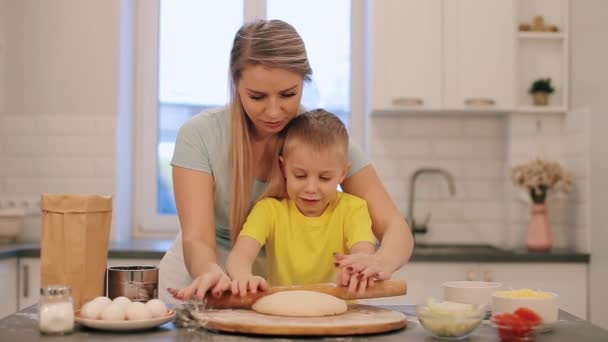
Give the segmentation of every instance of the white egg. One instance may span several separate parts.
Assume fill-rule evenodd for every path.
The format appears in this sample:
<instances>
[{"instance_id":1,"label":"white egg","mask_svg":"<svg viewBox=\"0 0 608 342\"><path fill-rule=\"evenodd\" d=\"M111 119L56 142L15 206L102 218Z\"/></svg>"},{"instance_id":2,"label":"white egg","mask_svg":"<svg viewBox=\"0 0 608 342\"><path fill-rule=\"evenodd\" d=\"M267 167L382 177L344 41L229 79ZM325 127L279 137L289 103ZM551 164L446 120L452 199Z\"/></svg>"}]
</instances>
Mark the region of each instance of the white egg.
<instances>
[{"instance_id":1,"label":"white egg","mask_svg":"<svg viewBox=\"0 0 608 342\"><path fill-rule=\"evenodd\" d=\"M148 310L154 318L160 317L166 315L167 309L165 304L162 300L158 299L152 299L145 304Z\"/></svg>"},{"instance_id":2,"label":"white egg","mask_svg":"<svg viewBox=\"0 0 608 342\"><path fill-rule=\"evenodd\" d=\"M126 316L127 320L140 320L153 318L151 314L148 310L145 304L140 302L133 302L125 305Z\"/></svg>"},{"instance_id":3,"label":"white egg","mask_svg":"<svg viewBox=\"0 0 608 342\"><path fill-rule=\"evenodd\" d=\"M126 317L125 312L125 308L119 304L113 303L104 308L101 314L101 319L104 320L113 320L111 321L120 320L125 320Z\"/></svg>"},{"instance_id":4,"label":"white egg","mask_svg":"<svg viewBox=\"0 0 608 342\"><path fill-rule=\"evenodd\" d=\"M131 301L128 297L122 296L115 298L112 302L116 304L118 304L122 306L126 306L127 304L131 303Z\"/></svg>"},{"instance_id":5,"label":"white egg","mask_svg":"<svg viewBox=\"0 0 608 342\"><path fill-rule=\"evenodd\" d=\"M99 296L94 299L93 300L93 301L101 303L104 308L108 305L113 301L109 298L104 296Z\"/></svg>"},{"instance_id":6,"label":"white egg","mask_svg":"<svg viewBox=\"0 0 608 342\"><path fill-rule=\"evenodd\" d=\"M102 303L92 300L94 301L90 301L84 305L81 309L80 313L84 318L93 319L100 319L100 315L104 307Z\"/></svg>"}]
</instances>

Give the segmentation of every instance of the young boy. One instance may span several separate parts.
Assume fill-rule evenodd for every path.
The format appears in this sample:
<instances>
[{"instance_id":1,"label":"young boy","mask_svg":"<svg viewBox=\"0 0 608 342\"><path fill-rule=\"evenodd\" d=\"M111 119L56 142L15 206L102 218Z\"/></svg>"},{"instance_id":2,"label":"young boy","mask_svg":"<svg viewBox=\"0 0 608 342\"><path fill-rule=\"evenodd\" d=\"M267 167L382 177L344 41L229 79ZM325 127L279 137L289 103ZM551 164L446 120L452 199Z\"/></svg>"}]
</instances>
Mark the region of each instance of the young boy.
<instances>
[{"instance_id":1,"label":"young boy","mask_svg":"<svg viewBox=\"0 0 608 342\"><path fill-rule=\"evenodd\" d=\"M371 227L371 221L366 202L355 196L337 191L337 187L345 178L350 166L348 158L348 134L342 122L334 115L324 110L318 109L297 116L287 126L284 135L284 143L274 166L267 189L250 213L227 260L226 267L229 275L232 279L232 293L244 295L249 291L255 293L258 289L266 290L269 285L296 285L337 281L334 254L357 253L371 254L375 252L375 239ZM252 275L252 266L260 250L266 245L266 269L268 276L268 283L261 277ZM342 284L356 282L357 275L341 274L338 277L353 277ZM366 283L356 284L359 291L365 291Z\"/></svg>"}]
</instances>

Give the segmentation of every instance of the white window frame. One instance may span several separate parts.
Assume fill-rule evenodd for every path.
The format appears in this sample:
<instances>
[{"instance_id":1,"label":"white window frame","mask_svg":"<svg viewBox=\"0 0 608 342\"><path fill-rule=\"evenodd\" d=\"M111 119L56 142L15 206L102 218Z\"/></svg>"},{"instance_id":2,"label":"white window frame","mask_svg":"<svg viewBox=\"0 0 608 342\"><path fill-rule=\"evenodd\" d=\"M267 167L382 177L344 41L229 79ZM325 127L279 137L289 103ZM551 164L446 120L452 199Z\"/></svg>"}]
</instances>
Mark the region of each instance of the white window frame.
<instances>
[{"instance_id":1,"label":"white window frame","mask_svg":"<svg viewBox=\"0 0 608 342\"><path fill-rule=\"evenodd\" d=\"M158 41L160 0L138 0L137 4L135 90L136 97L135 102L136 119L135 132L136 160L134 181L135 191L134 201L135 217L133 236L142 238L174 236L179 229L178 215L158 215L156 210L158 193L157 182L158 177L157 156L158 126ZM369 109L368 92L364 86L368 77L366 65L368 58L368 14L369 0L352 0L351 7L352 14L351 25L351 104L350 130L351 138L367 151L367 125ZM244 0L244 20L248 21L253 19L265 17L265 0Z\"/></svg>"}]
</instances>

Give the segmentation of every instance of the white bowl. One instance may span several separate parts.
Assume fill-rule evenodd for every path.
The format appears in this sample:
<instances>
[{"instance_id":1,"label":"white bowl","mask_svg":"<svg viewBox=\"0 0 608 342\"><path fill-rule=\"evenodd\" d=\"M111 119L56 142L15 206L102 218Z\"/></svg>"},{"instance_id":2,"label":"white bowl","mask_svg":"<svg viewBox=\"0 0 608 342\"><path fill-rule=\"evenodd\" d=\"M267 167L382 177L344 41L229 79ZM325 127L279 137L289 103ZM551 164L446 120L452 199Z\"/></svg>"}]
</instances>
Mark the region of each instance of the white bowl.
<instances>
[{"instance_id":1,"label":"white bowl","mask_svg":"<svg viewBox=\"0 0 608 342\"><path fill-rule=\"evenodd\" d=\"M558 295L554 293L549 292L550 296L549 298L514 298L506 297L495 294L492 297L492 310L494 313L507 312L512 313L517 309L521 307L526 307L536 312L543 320L543 325L551 325L557 321L559 308L558 303Z\"/></svg>"},{"instance_id":2,"label":"white bowl","mask_svg":"<svg viewBox=\"0 0 608 342\"><path fill-rule=\"evenodd\" d=\"M502 287L501 283L494 282L474 281L454 281L450 282L443 283L444 295L444 300L468 304L483 305L489 305L491 301L493 293Z\"/></svg>"}]
</instances>

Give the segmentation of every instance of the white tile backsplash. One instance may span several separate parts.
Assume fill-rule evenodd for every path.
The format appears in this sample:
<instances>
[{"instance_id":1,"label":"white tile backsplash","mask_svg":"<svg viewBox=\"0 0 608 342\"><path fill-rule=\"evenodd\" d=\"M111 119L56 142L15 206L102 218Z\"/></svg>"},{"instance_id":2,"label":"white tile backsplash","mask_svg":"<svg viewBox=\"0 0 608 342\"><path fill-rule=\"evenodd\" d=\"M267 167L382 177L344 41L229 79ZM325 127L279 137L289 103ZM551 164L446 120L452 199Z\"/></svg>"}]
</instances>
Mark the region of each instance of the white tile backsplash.
<instances>
[{"instance_id":1,"label":"white tile backsplash","mask_svg":"<svg viewBox=\"0 0 608 342\"><path fill-rule=\"evenodd\" d=\"M585 125L565 115L545 114L509 114L503 117L494 116L486 118L461 116L433 118L407 117L376 117L371 119L371 157L391 196L404 215L406 215L410 175L417 169L423 167L440 167L450 172L455 177L456 195L450 196L443 177L432 175L419 177L416 187L415 219L420 222L425 218L427 213L432 213L428 234L417 236L418 241L435 242L490 243L514 247L524 247L526 231L530 213L530 199L526 192L511 185L510 166L537 156L559 160L574 175L576 184L569 195L551 195L548 201L549 218L555 235L554 243L556 247L586 248L580 237L588 235L585 215L588 205L582 201L588 196L588 163Z\"/></svg>"}]
</instances>

